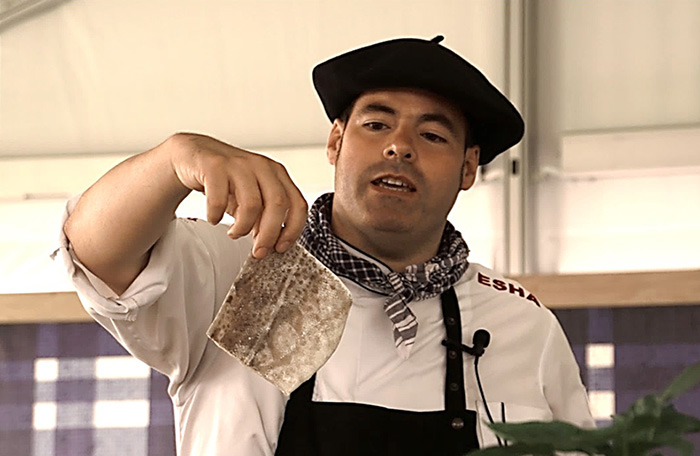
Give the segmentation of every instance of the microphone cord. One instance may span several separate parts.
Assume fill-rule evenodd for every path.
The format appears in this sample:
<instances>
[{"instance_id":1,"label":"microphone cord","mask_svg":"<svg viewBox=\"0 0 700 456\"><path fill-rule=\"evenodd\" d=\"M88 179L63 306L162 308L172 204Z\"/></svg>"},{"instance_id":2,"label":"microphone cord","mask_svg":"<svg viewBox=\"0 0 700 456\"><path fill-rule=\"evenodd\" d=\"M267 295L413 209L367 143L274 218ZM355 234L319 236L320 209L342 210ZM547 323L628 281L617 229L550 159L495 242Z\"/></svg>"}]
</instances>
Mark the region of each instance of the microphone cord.
<instances>
[{"instance_id":1,"label":"microphone cord","mask_svg":"<svg viewBox=\"0 0 700 456\"><path fill-rule=\"evenodd\" d=\"M486 413L490 423L495 425L495 422L490 411L481 382L478 367L479 358L485 353L484 347L488 346L488 339L485 343L479 344L475 343L474 347L470 347L463 344L452 341L448 339L443 339L442 345L453 349L460 350L474 357L475 374L478 387ZM499 435L495 435L498 443L499 447L508 446L506 441L505 446Z\"/></svg>"},{"instance_id":2,"label":"microphone cord","mask_svg":"<svg viewBox=\"0 0 700 456\"><path fill-rule=\"evenodd\" d=\"M480 394L489 420L491 424L495 424L489 409L482 386L480 379L478 368L478 363L480 356L475 356L474 358L475 374ZM503 447L503 443L498 435L494 434L496 437L499 447Z\"/></svg>"}]
</instances>

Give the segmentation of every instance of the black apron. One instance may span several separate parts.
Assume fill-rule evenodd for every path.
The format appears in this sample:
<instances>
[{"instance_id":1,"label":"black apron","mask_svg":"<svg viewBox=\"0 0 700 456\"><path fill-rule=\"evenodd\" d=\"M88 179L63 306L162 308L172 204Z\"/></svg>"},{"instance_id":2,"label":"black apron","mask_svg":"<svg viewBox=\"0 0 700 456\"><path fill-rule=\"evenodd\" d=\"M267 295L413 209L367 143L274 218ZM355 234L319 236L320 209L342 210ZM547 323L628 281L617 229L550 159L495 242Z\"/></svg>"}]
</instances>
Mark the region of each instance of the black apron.
<instances>
[{"instance_id":1,"label":"black apron","mask_svg":"<svg viewBox=\"0 0 700 456\"><path fill-rule=\"evenodd\" d=\"M345 403L312 402L315 375L292 393L288 402L275 456L432 456L461 456L478 447L476 432L476 412L467 410L465 402L463 355L461 351L446 347L445 410L432 412L411 412L363 404ZM454 289L450 288L441 295L443 318L448 339L461 344L461 325L459 307Z\"/></svg>"}]
</instances>

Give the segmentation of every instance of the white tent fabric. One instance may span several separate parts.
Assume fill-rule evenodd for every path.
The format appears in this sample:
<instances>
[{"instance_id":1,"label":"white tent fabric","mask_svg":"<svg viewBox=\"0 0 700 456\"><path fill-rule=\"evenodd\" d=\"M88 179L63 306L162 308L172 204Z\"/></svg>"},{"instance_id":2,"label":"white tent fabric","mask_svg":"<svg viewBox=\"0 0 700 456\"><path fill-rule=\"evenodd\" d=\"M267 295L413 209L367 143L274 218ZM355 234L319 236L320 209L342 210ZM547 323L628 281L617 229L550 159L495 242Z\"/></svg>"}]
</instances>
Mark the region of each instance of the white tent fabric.
<instances>
[{"instance_id":1,"label":"white tent fabric","mask_svg":"<svg viewBox=\"0 0 700 456\"><path fill-rule=\"evenodd\" d=\"M7 156L89 153L137 153L179 130L200 131L242 146L253 147L317 144L325 140L328 124L313 89L310 76L312 66L336 53L382 39L403 36L430 38L438 34L446 35L446 44L474 61L499 85L503 83L503 1L484 0L466 2L399 0L381 1L273 1L130 0L70 0L3 29L0 38L0 154Z\"/></svg>"},{"instance_id":2,"label":"white tent fabric","mask_svg":"<svg viewBox=\"0 0 700 456\"><path fill-rule=\"evenodd\" d=\"M0 0L0 293L66 290L47 257L54 241L57 221L65 198L85 188L118 161L154 146L176 131L195 131L268 154L288 165L290 172L309 199L331 186L332 169L325 164L322 151L329 125L311 84L310 69L317 63L344 50L399 36L445 36L445 44L474 62L501 90L514 86L514 75L522 78L522 107L528 127L526 142L536 160L530 164L530 186L535 198L527 201L528 245L535 245L534 272L617 271L700 267L700 200L694 197L700 187L698 154L700 125L700 2L696 0L525 2L512 0ZM451 217L472 246L472 259L502 270L508 247L505 201L520 196L504 187L509 176L491 168L489 177L459 199ZM201 216L201 205L194 196L182 209L189 215ZM512 21L511 12L525 4L524 22ZM648 254L639 245L654 245L653 255ZM683 204L669 204L670 197L684 199ZM674 167L674 176L659 167ZM612 162L616 172L603 170Z\"/></svg>"}]
</instances>

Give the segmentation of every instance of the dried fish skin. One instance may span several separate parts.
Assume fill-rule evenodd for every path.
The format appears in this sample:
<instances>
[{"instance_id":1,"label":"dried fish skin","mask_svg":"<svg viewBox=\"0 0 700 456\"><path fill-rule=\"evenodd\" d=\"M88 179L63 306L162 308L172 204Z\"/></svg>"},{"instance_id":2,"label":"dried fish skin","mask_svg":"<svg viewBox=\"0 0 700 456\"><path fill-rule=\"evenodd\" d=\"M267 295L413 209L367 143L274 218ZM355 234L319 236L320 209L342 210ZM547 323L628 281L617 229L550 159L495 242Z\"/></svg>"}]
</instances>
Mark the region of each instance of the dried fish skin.
<instances>
[{"instance_id":1,"label":"dried fish skin","mask_svg":"<svg viewBox=\"0 0 700 456\"><path fill-rule=\"evenodd\" d=\"M341 280L297 243L286 252L271 254L261 260L249 256L226 297L225 301L206 333L217 345L280 389L284 394L288 395L316 372L330 357L339 343L352 302L352 296Z\"/></svg>"}]
</instances>

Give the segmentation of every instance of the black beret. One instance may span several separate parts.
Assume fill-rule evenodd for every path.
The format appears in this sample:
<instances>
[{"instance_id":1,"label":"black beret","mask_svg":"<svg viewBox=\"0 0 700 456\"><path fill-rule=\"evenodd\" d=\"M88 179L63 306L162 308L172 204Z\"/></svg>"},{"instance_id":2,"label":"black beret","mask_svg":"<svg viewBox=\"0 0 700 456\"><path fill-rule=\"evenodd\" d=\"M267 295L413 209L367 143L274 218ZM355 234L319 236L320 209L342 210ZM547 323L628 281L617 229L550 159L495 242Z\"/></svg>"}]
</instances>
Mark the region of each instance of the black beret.
<instances>
[{"instance_id":1,"label":"black beret","mask_svg":"<svg viewBox=\"0 0 700 456\"><path fill-rule=\"evenodd\" d=\"M524 122L518 111L504 95L488 81L480 71L457 54L439 44L443 37L439 36L430 41L412 38L398 39L378 43L348 52L319 64L312 71L313 82L329 119L333 121L364 92L375 89L388 88L419 88L442 96L452 101L462 109L469 123L475 143L481 147L480 165L487 164L497 155L519 142L524 134Z\"/></svg>"}]
</instances>

